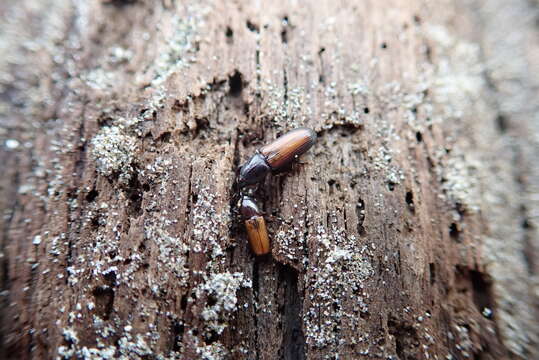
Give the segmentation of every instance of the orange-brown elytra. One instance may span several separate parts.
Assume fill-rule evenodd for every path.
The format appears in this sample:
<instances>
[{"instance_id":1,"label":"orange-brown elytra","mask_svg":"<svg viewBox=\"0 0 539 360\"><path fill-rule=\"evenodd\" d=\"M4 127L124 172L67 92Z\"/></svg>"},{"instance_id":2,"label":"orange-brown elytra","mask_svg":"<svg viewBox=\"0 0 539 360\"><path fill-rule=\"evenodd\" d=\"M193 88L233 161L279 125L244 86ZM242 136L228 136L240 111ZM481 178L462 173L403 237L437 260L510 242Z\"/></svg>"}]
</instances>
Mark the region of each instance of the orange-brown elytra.
<instances>
[{"instance_id":1,"label":"orange-brown elytra","mask_svg":"<svg viewBox=\"0 0 539 360\"><path fill-rule=\"evenodd\" d=\"M278 138L273 142L261 148L241 167L238 182L240 188L257 183L263 180L269 171L278 171L286 167L295 159L310 149L316 140L316 134L313 130L306 128L298 128L289 132Z\"/></svg>"},{"instance_id":2,"label":"orange-brown elytra","mask_svg":"<svg viewBox=\"0 0 539 360\"><path fill-rule=\"evenodd\" d=\"M254 200L250 197L244 195L241 200L240 211L244 219L248 237L252 251L257 255L263 255L269 253L270 249L270 244L265 221Z\"/></svg>"}]
</instances>

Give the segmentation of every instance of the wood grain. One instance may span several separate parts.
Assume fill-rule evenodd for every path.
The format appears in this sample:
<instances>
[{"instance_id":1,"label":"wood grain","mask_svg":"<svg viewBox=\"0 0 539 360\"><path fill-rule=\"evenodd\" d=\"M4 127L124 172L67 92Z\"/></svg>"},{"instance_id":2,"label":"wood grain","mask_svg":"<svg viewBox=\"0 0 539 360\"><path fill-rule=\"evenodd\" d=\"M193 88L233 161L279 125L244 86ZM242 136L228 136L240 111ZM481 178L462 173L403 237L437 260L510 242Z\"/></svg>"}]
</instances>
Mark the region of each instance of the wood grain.
<instances>
[{"instance_id":1,"label":"wood grain","mask_svg":"<svg viewBox=\"0 0 539 360\"><path fill-rule=\"evenodd\" d=\"M484 4L480 1L271 1L111 1L25 0L0 2L0 162L4 173L0 180L0 296L0 358L23 359L74 358L179 359L529 359L538 357L537 292L537 111L537 4L521 0ZM235 201L234 181L239 164L278 135L302 125L319 133L317 143L289 173L268 177L254 195L264 211L272 246L270 257L253 257Z\"/></svg>"}]
</instances>

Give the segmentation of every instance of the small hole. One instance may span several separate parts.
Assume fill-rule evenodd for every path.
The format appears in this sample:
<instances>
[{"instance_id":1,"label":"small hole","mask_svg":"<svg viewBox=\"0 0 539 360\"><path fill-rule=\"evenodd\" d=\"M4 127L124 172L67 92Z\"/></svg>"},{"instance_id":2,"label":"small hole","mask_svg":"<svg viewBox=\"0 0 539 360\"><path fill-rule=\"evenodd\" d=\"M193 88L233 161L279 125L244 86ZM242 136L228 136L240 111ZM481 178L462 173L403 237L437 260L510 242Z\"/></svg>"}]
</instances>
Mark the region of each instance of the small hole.
<instances>
[{"instance_id":1,"label":"small hole","mask_svg":"<svg viewBox=\"0 0 539 360\"><path fill-rule=\"evenodd\" d=\"M106 4L104 5L110 5L108 4L118 7L122 7L126 6L130 4L134 4L137 0L111 0L107 2L103 2Z\"/></svg>"},{"instance_id":2,"label":"small hole","mask_svg":"<svg viewBox=\"0 0 539 360\"><path fill-rule=\"evenodd\" d=\"M496 118L496 124L499 131L500 132L506 132L508 128L508 122L506 117L502 115L498 115Z\"/></svg>"},{"instance_id":3,"label":"small hole","mask_svg":"<svg viewBox=\"0 0 539 360\"><path fill-rule=\"evenodd\" d=\"M389 181L387 185L389 190L390 191L394 191L396 183L395 185L395 183L390 181L390 183Z\"/></svg>"},{"instance_id":4,"label":"small hole","mask_svg":"<svg viewBox=\"0 0 539 360\"><path fill-rule=\"evenodd\" d=\"M233 38L234 34L232 29L231 29L228 25L225 32L225 36L230 39Z\"/></svg>"},{"instance_id":5,"label":"small hole","mask_svg":"<svg viewBox=\"0 0 539 360\"><path fill-rule=\"evenodd\" d=\"M235 96L235 97L240 95L243 89L243 81L241 73L237 71L235 71L229 78L230 95Z\"/></svg>"},{"instance_id":6,"label":"small hole","mask_svg":"<svg viewBox=\"0 0 539 360\"><path fill-rule=\"evenodd\" d=\"M363 225L365 218L365 204L363 200L362 199L358 199L358 203L356 205L356 213L358 220L357 224L357 228L358 234L362 236L366 234L366 231L364 226Z\"/></svg>"},{"instance_id":7,"label":"small hole","mask_svg":"<svg viewBox=\"0 0 539 360\"><path fill-rule=\"evenodd\" d=\"M416 139L418 143L421 143L423 139L422 140L422 136L421 132L417 131L419 132L416 132Z\"/></svg>"},{"instance_id":8,"label":"small hole","mask_svg":"<svg viewBox=\"0 0 539 360\"><path fill-rule=\"evenodd\" d=\"M415 206L413 198L413 193L410 191L409 190L406 194L406 195L405 199L409 209L410 209L411 212L415 212Z\"/></svg>"},{"instance_id":9,"label":"small hole","mask_svg":"<svg viewBox=\"0 0 539 360\"><path fill-rule=\"evenodd\" d=\"M111 286L116 286L116 281L117 277L115 272L113 271L111 271L104 275L105 281Z\"/></svg>"},{"instance_id":10,"label":"small hole","mask_svg":"<svg viewBox=\"0 0 539 360\"><path fill-rule=\"evenodd\" d=\"M364 107L363 111L365 114L369 114L370 113L370 109L368 107Z\"/></svg>"},{"instance_id":11,"label":"small hole","mask_svg":"<svg viewBox=\"0 0 539 360\"><path fill-rule=\"evenodd\" d=\"M259 31L259 26L253 23L249 20L246 21L246 26L251 32L255 32L258 33Z\"/></svg>"},{"instance_id":12,"label":"small hole","mask_svg":"<svg viewBox=\"0 0 539 360\"><path fill-rule=\"evenodd\" d=\"M217 303L217 299L213 296L209 296L207 300L207 305L209 306L213 306Z\"/></svg>"},{"instance_id":13,"label":"small hole","mask_svg":"<svg viewBox=\"0 0 539 360\"><path fill-rule=\"evenodd\" d=\"M172 135L171 132L167 132L169 131L165 132L157 139L165 143L169 143L171 139Z\"/></svg>"},{"instance_id":14,"label":"small hole","mask_svg":"<svg viewBox=\"0 0 539 360\"><path fill-rule=\"evenodd\" d=\"M114 299L115 295L114 290L109 287L105 286L100 286L102 287L97 287L93 289L92 293L94 297L95 309L96 313L100 314L104 320L108 320L113 309Z\"/></svg>"},{"instance_id":15,"label":"small hole","mask_svg":"<svg viewBox=\"0 0 539 360\"><path fill-rule=\"evenodd\" d=\"M287 42L288 44L288 39L287 32L286 28L283 28L282 32L281 30L281 39L282 43L286 44Z\"/></svg>"},{"instance_id":16,"label":"small hole","mask_svg":"<svg viewBox=\"0 0 539 360\"><path fill-rule=\"evenodd\" d=\"M187 307L187 295L186 297L185 295L181 297L181 301L180 303L181 309L185 311Z\"/></svg>"},{"instance_id":17,"label":"small hole","mask_svg":"<svg viewBox=\"0 0 539 360\"><path fill-rule=\"evenodd\" d=\"M460 232L456 223L452 223L450 226L449 230L449 234L451 238L457 241L461 240L460 239Z\"/></svg>"},{"instance_id":18,"label":"small hole","mask_svg":"<svg viewBox=\"0 0 539 360\"><path fill-rule=\"evenodd\" d=\"M414 195L411 191L407 191L409 192L406 192L406 204L408 204L408 208L413 214L415 212Z\"/></svg>"},{"instance_id":19,"label":"small hole","mask_svg":"<svg viewBox=\"0 0 539 360\"><path fill-rule=\"evenodd\" d=\"M88 202L92 202L96 199L98 195L98 191L97 191L94 189L93 189L86 195L86 199Z\"/></svg>"},{"instance_id":20,"label":"small hole","mask_svg":"<svg viewBox=\"0 0 539 360\"><path fill-rule=\"evenodd\" d=\"M361 310L360 313L360 318L363 319L369 319L370 315L371 314L367 311Z\"/></svg>"},{"instance_id":21,"label":"small hole","mask_svg":"<svg viewBox=\"0 0 539 360\"><path fill-rule=\"evenodd\" d=\"M210 345L214 343L219 339L219 335L214 331L210 331L210 333L209 334L205 334L205 343L208 345Z\"/></svg>"},{"instance_id":22,"label":"small hole","mask_svg":"<svg viewBox=\"0 0 539 360\"><path fill-rule=\"evenodd\" d=\"M383 49L387 49L388 46L386 42L384 42L381 44L381 48Z\"/></svg>"}]
</instances>

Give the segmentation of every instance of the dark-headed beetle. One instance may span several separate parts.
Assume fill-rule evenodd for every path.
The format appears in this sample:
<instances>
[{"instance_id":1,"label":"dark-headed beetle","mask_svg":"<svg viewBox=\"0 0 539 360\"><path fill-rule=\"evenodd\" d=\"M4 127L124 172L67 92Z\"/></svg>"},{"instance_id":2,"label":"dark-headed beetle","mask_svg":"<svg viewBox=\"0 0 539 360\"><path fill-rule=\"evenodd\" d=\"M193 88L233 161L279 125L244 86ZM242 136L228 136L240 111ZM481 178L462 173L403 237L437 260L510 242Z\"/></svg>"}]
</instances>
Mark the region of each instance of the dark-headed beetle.
<instances>
[{"instance_id":1,"label":"dark-headed beetle","mask_svg":"<svg viewBox=\"0 0 539 360\"><path fill-rule=\"evenodd\" d=\"M264 218L257 205L251 197L244 195L241 200L240 211L245 223L248 237L252 251L257 255L264 255L270 252L270 243Z\"/></svg>"},{"instance_id":2,"label":"dark-headed beetle","mask_svg":"<svg viewBox=\"0 0 539 360\"><path fill-rule=\"evenodd\" d=\"M254 155L241 167L238 180L238 184L240 188L261 182L269 172L278 171L288 166L291 162L310 149L316 141L316 134L312 129L306 128L297 128L281 136L271 143L262 147L256 151Z\"/></svg>"}]
</instances>

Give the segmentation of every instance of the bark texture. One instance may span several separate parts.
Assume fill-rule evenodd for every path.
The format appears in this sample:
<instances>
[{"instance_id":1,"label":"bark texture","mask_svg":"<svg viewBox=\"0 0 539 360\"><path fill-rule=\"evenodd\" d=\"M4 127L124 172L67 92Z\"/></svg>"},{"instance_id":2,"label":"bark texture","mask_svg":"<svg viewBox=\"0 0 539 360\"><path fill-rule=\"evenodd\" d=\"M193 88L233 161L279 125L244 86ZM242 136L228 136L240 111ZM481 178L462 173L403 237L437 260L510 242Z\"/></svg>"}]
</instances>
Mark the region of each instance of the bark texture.
<instances>
[{"instance_id":1,"label":"bark texture","mask_svg":"<svg viewBox=\"0 0 539 360\"><path fill-rule=\"evenodd\" d=\"M539 357L538 339L539 162L539 40L537 3L523 0L389 1L127 1L9 0L0 2L0 160L3 172L0 181L0 297L0 357L17 359L78 358L173 359L530 359ZM271 255L257 258L251 254L235 201L234 180L239 166L258 148L299 125L315 129L319 142L287 173L267 178L255 194L265 214L272 243Z\"/></svg>"}]
</instances>

